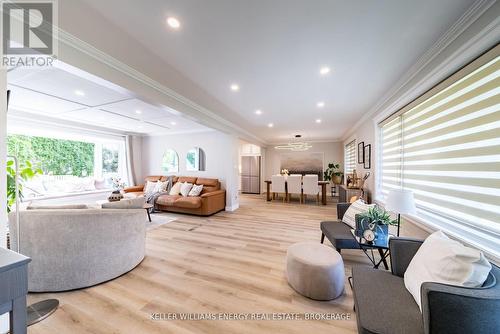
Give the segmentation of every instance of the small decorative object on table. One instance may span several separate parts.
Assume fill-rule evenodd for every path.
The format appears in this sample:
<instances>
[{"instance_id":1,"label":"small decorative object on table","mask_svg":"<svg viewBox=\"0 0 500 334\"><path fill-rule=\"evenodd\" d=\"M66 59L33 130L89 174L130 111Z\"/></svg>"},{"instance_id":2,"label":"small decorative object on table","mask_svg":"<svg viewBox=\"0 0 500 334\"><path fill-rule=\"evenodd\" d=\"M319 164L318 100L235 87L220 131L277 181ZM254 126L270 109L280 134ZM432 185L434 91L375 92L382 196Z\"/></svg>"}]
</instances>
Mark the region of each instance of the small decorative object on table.
<instances>
[{"instance_id":1,"label":"small decorative object on table","mask_svg":"<svg viewBox=\"0 0 500 334\"><path fill-rule=\"evenodd\" d=\"M281 175L286 176L290 175L289 174L289 173L288 169L282 169L281 171Z\"/></svg>"},{"instance_id":2,"label":"small decorative object on table","mask_svg":"<svg viewBox=\"0 0 500 334\"><path fill-rule=\"evenodd\" d=\"M123 188L124 190L125 184L120 177L113 177L111 178L114 191L111 194L108 198L109 202L120 201L124 197L122 193Z\"/></svg>"},{"instance_id":3,"label":"small decorative object on table","mask_svg":"<svg viewBox=\"0 0 500 334\"><path fill-rule=\"evenodd\" d=\"M382 240L388 238L388 225L398 225L398 221L391 218L389 213L383 209L376 206L371 208L365 213L356 215L356 234L359 236L364 236L367 242L372 242L375 240ZM365 234L370 237L366 239Z\"/></svg>"}]
</instances>

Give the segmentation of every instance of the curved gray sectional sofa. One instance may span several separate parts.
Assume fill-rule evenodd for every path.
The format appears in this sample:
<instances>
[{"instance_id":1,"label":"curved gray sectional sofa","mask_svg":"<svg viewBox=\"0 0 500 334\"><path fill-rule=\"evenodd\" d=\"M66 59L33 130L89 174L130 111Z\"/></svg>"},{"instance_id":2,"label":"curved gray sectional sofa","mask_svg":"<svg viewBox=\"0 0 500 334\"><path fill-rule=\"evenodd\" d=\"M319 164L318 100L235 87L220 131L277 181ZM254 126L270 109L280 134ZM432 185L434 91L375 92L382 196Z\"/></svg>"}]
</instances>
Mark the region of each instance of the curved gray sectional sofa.
<instances>
[{"instance_id":1,"label":"curved gray sectional sofa","mask_svg":"<svg viewBox=\"0 0 500 334\"><path fill-rule=\"evenodd\" d=\"M20 246L20 253L31 258L32 262L28 265L28 290L34 292L63 291L87 287L113 279L135 268L145 257L146 213L144 209L46 209L20 211L20 227L21 233ZM9 224L12 250L17 250L16 239L17 233L15 219L15 213L11 212L9 216Z\"/></svg>"}]
</instances>

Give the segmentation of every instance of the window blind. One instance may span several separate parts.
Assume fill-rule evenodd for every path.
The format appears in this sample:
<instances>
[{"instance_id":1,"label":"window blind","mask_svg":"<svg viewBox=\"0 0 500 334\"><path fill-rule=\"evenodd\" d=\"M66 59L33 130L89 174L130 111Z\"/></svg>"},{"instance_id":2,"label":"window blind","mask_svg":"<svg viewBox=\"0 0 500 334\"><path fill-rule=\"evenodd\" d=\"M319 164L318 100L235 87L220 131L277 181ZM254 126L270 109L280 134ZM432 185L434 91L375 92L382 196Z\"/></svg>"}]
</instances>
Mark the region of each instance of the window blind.
<instances>
[{"instance_id":1,"label":"window blind","mask_svg":"<svg viewBox=\"0 0 500 334\"><path fill-rule=\"evenodd\" d=\"M381 171L378 186L382 202L390 189L405 188L414 191L419 217L437 228L445 230L496 256L500 256L500 51L498 46L493 49L442 83L397 114L381 124L381 167Z\"/></svg>"},{"instance_id":2,"label":"window blind","mask_svg":"<svg viewBox=\"0 0 500 334\"><path fill-rule=\"evenodd\" d=\"M356 141L354 140L345 145L344 168L344 172L345 174L349 174L353 172L353 171L356 167Z\"/></svg>"}]
</instances>

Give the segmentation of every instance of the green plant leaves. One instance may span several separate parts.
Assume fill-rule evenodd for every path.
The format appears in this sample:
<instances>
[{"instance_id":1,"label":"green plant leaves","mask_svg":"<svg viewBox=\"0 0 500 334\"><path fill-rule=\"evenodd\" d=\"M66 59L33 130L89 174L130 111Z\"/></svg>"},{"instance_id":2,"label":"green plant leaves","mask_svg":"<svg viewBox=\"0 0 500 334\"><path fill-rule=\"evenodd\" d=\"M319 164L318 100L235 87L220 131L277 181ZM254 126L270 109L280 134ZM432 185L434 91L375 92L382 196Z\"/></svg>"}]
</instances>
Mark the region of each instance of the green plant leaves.
<instances>
[{"instance_id":1,"label":"green plant leaves","mask_svg":"<svg viewBox=\"0 0 500 334\"><path fill-rule=\"evenodd\" d=\"M366 213L362 214L363 217L369 219L373 222L377 222L378 224L385 225L397 225L397 220L393 220L388 212L384 209L377 206L374 206L369 209Z\"/></svg>"}]
</instances>

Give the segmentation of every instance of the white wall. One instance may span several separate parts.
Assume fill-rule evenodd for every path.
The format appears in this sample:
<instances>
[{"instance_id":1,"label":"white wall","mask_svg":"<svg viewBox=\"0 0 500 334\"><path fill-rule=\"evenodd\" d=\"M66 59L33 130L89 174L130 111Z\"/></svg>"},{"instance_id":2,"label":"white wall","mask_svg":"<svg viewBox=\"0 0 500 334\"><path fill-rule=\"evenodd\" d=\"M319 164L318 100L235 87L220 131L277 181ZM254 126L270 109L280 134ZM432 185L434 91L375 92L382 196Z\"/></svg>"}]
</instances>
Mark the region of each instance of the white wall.
<instances>
[{"instance_id":1,"label":"white wall","mask_svg":"<svg viewBox=\"0 0 500 334\"><path fill-rule=\"evenodd\" d=\"M323 153L323 169L324 171L329 163L338 163L343 167L343 148L341 142L318 142L309 144L313 147L308 150L308 152ZM267 148L265 152L265 168L264 179L269 180L272 175L280 172L280 155L283 153L289 153L292 151L286 150L278 150L273 147L277 145L272 146Z\"/></svg>"},{"instance_id":2,"label":"white wall","mask_svg":"<svg viewBox=\"0 0 500 334\"><path fill-rule=\"evenodd\" d=\"M226 210L231 211L236 209L239 204L238 186L239 180L238 176L239 154L239 142L236 137L216 131L206 131L208 132L185 134L158 136L147 136L142 138L142 169L139 180L143 180L147 175L164 175L161 169L162 158L165 151L170 148L175 150L179 156L179 172L172 174L184 176L195 176L211 178L218 178L221 182L224 189L226 189ZM206 157L206 171L186 171L186 155L188 151L195 147L199 147L204 150Z\"/></svg>"},{"instance_id":3,"label":"white wall","mask_svg":"<svg viewBox=\"0 0 500 334\"><path fill-rule=\"evenodd\" d=\"M6 248L6 228L7 224L6 187L6 156L7 152L6 141L7 129L6 106L6 97L5 93L7 89L6 82L6 70L0 68L0 90L1 94L0 101L0 247ZM3 333L7 332L9 324L8 319L8 313L0 316L0 333Z\"/></svg>"}]
</instances>

